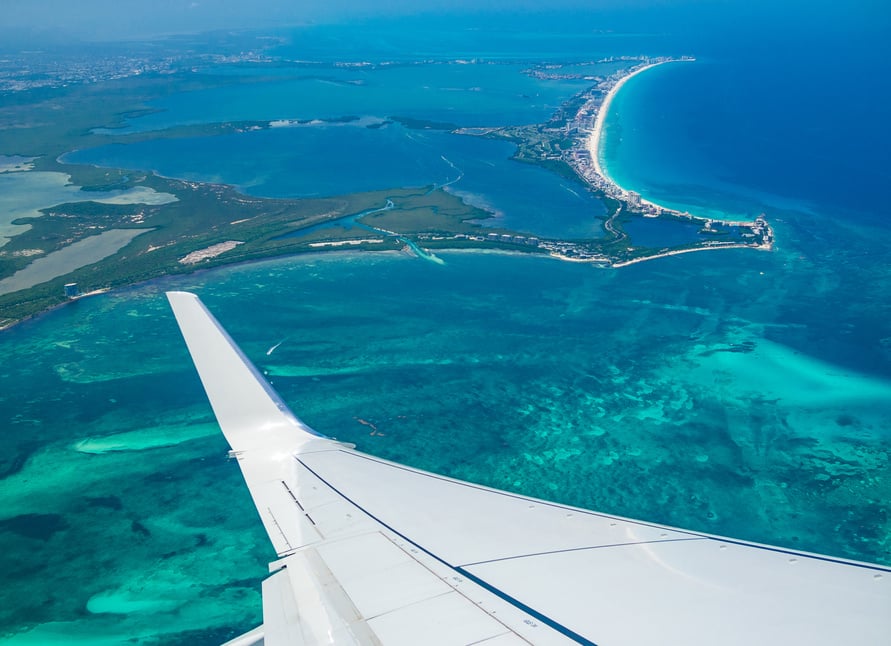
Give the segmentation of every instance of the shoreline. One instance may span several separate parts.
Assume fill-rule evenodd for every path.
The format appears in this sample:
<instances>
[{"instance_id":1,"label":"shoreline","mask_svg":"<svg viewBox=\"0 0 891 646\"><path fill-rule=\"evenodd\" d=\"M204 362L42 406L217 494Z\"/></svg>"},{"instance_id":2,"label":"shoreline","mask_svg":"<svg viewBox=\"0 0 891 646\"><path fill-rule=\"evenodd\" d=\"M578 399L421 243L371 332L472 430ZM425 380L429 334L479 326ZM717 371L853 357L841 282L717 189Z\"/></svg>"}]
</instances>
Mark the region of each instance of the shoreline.
<instances>
[{"instance_id":1,"label":"shoreline","mask_svg":"<svg viewBox=\"0 0 891 646\"><path fill-rule=\"evenodd\" d=\"M646 217L657 217L662 213L691 218L689 212L682 212L675 208L665 206L643 197L639 194L622 186L609 175L601 161L600 151L602 146L605 122L611 103L622 87L632 78L648 70L668 63L695 62L694 57L682 57L659 60L644 65L619 78L605 96L596 111L594 122L590 133L584 141L584 148L590 156L591 167L600 181L600 188L610 196L637 205L648 207L649 212L642 214ZM741 220L727 220L710 216L694 215L693 219L714 222L729 226L743 226L750 225L751 221Z\"/></svg>"},{"instance_id":2,"label":"shoreline","mask_svg":"<svg viewBox=\"0 0 891 646\"><path fill-rule=\"evenodd\" d=\"M707 246L672 250L648 256L639 257L613 264L612 268L620 268L646 261L655 259L696 252L723 249L751 249L770 250L770 248L764 246L754 247L750 245L740 243L738 244L731 244Z\"/></svg>"},{"instance_id":3,"label":"shoreline","mask_svg":"<svg viewBox=\"0 0 891 646\"><path fill-rule=\"evenodd\" d=\"M695 251L723 248L772 248L773 234L762 213L754 222L725 221L695 216L657 205L622 187L609 176L599 156L606 120L612 101L628 80L636 75L665 63L695 61L691 56L677 58L663 57L656 58L634 57L635 64L605 77L598 77L594 86L574 97L549 122L534 127L534 132L507 130L510 138L525 137L532 152L528 159L551 169L556 136L562 137L556 145L560 161L568 166L569 175L580 177L590 190L619 202L603 224L604 229L614 240L539 239L534 236L475 232L472 236L462 228L451 230L449 236L432 238L432 247L446 251L486 251L498 253L527 253L527 250L500 249L502 243L531 245L528 249L560 261L618 268L648 260ZM265 214L262 204L285 202L293 209L308 208L303 204L315 201L351 204L359 198L369 198L366 193L318 198L276 198L252 196L241 186L185 180L141 170L141 181L156 191L165 190L182 200L183 191L201 205L208 199L240 214L232 217L231 225L246 223ZM172 271L148 279L268 259L319 253L337 253L356 246L373 253L387 252L383 240L371 239L314 240L305 248L259 247L228 261L216 257L244 243L252 229L235 231L223 243L215 236L207 245L180 258ZM734 234L752 242L732 240L699 242L697 247L669 251L633 247L616 219L627 215L679 219L703 225L703 233L723 233L722 227L737 226L748 230ZM58 155L45 166L47 171L64 173L78 167L102 171L103 166L66 161L75 149ZM395 237L420 250L429 236L419 231L407 234L371 227L380 234ZM460 193L449 190L448 182L425 193L439 191L464 205L493 217L490 209L469 203ZM0 330L7 329L44 312L65 305L69 300L19 317L0 318ZM441 261L431 250L415 253L421 258L434 262ZM406 199L418 197L405 187L396 190ZM113 284L113 289L138 285L142 280L133 283ZM247 210L256 214L245 219L241 213ZM200 267L207 260L213 260L213 267ZM325 225L340 218L322 219ZM608 243L620 243L612 247L603 246ZM331 211L316 217L325 218ZM172 243L150 249L165 248Z\"/></svg>"},{"instance_id":4,"label":"shoreline","mask_svg":"<svg viewBox=\"0 0 891 646\"><path fill-rule=\"evenodd\" d=\"M60 302L20 319L5 319L0 322L0 333L13 328L23 323L34 320L83 299L102 294L110 293L117 288L103 287L84 293L79 294L64 301ZM136 286L140 283L138 283L131 286Z\"/></svg>"},{"instance_id":5,"label":"shoreline","mask_svg":"<svg viewBox=\"0 0 891 646\"><path fill-rule=\"evenodd\" d=\"M590 154L593 167L596 173L606 181L627 194L627 190L622 187L606 173L601 163L600 156L600 150L606 117L612 102L615 97L628 80L652 68L671 62L682 62L678 60L667 60L648 64L619 79L617 83L608 91L597 111L592 131L586 141L586 147Z\"/></svg>"},{"instance_id":6,"label":"shoreline","mask_svg":"<svg viewBox=\"0 0 891 646\"><path fill-rule=\"evenodd\" d=\"M572 122L579 133L572 150L566 160L580 178L592 189L619 202L621 206L603 225L607 230L616 233L611 227L612 220L624 213L653 218L665 217L702 225L702 232L715 232L715 228L734 228L749 229L742 236L753 241L725 244L702 243L696 248L650 254L629 260L614 259L610 266L617 268L644 261L696 250L745 247L763 249L771 249L773 244L773 232L763 213L751 221L739 219L720 219L712 216L696 215L661 205L619 185L607 172L601 159L605 123L612 101L628 80L645 71L667 63L696 61L694 57L685 56L678 58L664 57L645 61L637 67L607 78L585 95L586 101L578 110Z\"/></svg>"},{"instance_id":7,"label":"shoreline","mask_svg":"<svg viewBox=\"0 0 891 646\"><path fill-rule=\"evenodd\" d=\"M592 130L590 134L585 141L585 148L589 153L593 170L602 180L605 186L612 188L616 194L613 196L623 199L629 199L634 193L618 184L605 170L600 157L605 121L612 101L628 80L646 71L667 63L682 62L694 62L695 58L680 58L676 59L661 60L645 65L620 78L608 92L597 110ZM639 202L657 209L680 214L677 210L666 207L638 196Z\"/></svg>"},{"instance_id":8,"label":"shoreline","mask_svg":"<svg viewBox=\"0 0 891 646\"><path fill-rule=\"evenodd\" d=\"M297 260L313 261L321 259L334 260L340 257L353 256L381 256L402 257L406 259L425 259L414 255L407 256L399 250L391 249L376 249L344 248L352 245L345 244L336 248L311 248L301 252L246 259L208 267L195 266L189 270L182 273L160 275L132 283L98 288L67 299L17 319L0 319L0 334L27 322L32 322L81 300L98 295L119 293L127 290L138 289L172 280L201 275L208 272L230 269L268 262L293 262ZM513 250L480 246L482 247L460 247L439 249L448 254L485 254L547 258L556 258L550 254L536 254Z\"/></svg>"}]
</instances>

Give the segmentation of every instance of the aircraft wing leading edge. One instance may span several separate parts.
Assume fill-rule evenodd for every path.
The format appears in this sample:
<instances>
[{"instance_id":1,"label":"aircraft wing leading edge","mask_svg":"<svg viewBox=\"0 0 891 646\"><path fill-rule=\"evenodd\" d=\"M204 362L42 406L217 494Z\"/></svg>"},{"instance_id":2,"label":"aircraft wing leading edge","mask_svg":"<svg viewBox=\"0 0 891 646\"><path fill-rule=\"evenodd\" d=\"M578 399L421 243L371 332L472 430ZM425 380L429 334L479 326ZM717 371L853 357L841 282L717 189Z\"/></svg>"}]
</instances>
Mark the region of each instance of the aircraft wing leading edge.
<instances>
[{"instance_id":1,"label":"aircraft wing leading edge","mask_svg":"<svg viewBox=\"0 0 891 646\"><path fill-rule=\"evenodd\" d=\"M232 644L484 644L488 646L579 643L605 646L665 643L702 644L886 644L891 643L891 568L804 553L630 520L507 493L428 473L367 455L316 434L293 414L195 295L172 291L167 295L203 384L279 558L269 566L273 574L263 582L263 625Z\"/></svg>"}]
</instances>

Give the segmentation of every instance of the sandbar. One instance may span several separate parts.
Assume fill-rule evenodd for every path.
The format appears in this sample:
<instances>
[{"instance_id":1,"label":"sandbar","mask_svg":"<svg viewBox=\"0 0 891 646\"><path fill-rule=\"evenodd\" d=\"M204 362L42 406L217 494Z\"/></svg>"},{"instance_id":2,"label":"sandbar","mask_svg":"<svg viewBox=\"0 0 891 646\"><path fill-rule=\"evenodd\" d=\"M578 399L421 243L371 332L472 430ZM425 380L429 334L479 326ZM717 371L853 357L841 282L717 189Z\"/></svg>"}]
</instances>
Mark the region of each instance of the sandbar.
<instances>
[{"instance_id":1,"label":"sandbar","mask_svg":"<svg viewBox=\"0 0 891 646\"><path fill-rule=\"evenodd\" d=\"M0 173L17 172L31 170L33 167L33 162L35 158L18 156L8 156L0 155Z\"/></svg>"}]
</instances>

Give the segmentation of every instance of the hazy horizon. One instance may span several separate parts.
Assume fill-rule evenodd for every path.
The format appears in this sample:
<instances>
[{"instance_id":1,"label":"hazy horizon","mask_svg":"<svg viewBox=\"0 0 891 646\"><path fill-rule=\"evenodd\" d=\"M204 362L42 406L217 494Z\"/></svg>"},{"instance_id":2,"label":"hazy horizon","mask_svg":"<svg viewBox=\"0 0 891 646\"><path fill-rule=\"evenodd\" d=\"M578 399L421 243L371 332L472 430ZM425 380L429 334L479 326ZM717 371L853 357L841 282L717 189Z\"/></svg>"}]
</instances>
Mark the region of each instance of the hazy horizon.
<instances>
[{"instance_id":1,"label":"hazy horizon","mask_svg":"<svg viewBox=\"0 0 891 646\"><path fill-rule=\"evenodd\" d=\"M283 27L305 24L442 13L490 16L571 11L598 17L605 28L618 28L624 25L638 25L645 29L657 29L664 18L680 12L689 13L699 28L726 29L748 24L770 29L794 26L813 31L882 30L888 25L891 12L874 0L865 0L846 6L824 0L813 2L791 0L778 7L767 0L555 0L545 7L532 0L489 0L482 3L475 0L434 0L419 7L410 0L390 0L372 3L362 0L311 0L297 4L289 0L258 0L248 3L241 0L157 0L150 4L133 0L82 0L75 4L60 0L10 0L0 27L3 42L16 47L31 44L140 39L217 30Z\"/></svg>"}]
</instances>

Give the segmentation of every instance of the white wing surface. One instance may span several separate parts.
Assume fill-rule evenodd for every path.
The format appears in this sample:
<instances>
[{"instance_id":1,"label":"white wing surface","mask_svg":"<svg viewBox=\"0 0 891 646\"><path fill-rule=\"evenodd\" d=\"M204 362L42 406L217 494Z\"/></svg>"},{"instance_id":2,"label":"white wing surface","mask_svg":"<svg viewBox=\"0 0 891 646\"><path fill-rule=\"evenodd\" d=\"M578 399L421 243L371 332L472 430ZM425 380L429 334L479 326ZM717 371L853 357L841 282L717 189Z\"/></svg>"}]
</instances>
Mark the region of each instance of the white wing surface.
<instances>
[{"instance_id":1,"label":"white wing surface","mask_svg":"<svg viewBox=\"0 0 891 646\"><path fill-rule=\"evenodd\" d=\"M219 422L237 460L279 559L271 564L272 575L263 583L263 626L230 643L278 645L341 644L598 644L602 646L654 644L872 644L891 645L891 568L797 552L630 520L515 495L428 473L366 455L313 432L290 411L194 294L170 291L168 297Z\"/></svg>"}]
</instances>

